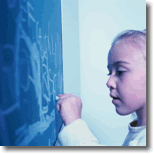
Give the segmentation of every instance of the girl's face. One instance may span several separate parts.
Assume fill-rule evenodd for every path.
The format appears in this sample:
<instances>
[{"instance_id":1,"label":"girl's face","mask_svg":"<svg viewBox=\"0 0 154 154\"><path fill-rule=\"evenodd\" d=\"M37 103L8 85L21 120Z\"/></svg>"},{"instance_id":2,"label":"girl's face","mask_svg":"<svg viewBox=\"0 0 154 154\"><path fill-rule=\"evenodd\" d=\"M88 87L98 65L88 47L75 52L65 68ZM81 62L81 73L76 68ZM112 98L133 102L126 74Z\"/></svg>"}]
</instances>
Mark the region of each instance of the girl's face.
<instances>
[{"instance_id":1,"label":"girl's face","mask_svg":"<svg viewBox=\"0 0 154 154\"><path fill-rule=\"evenodd\" d=\"M110 95L115 96L113 97L117 97L120 99L115 99L112 101L116 108L116 112L121 115L126 115L131 113L135 111L139 112L145 110L146 110L146 62L143 57L143 55L141 51L136 45L136 44L132 42L128 42L126 39L122 39L113 46L110 51L108 55L108 67L110 74L110 76L107 82L107 86L110 90Z\"/></svg>"}]
</instances>

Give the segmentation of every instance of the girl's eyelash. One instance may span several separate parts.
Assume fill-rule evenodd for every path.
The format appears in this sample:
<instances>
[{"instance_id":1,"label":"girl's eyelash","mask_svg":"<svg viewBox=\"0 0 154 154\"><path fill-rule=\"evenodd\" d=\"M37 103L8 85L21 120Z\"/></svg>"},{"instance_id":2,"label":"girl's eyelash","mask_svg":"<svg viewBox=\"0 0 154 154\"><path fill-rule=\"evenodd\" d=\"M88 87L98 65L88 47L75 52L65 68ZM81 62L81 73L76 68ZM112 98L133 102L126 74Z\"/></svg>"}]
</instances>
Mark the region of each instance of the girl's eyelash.
<instances>
[{"instance_id":1,"label":"girl's eyelash","mask_svg":"<svg viewBox=\"0 0 154 154\"><path fill-rule=\"evenodd\" d=\"M120 74L118 75L122 75L124 73L124 71L116 71ZM122 74L121 74L121 73L122 73Z\"/></svg>"},{"instance_id":2,"label":"girl's eyelash","mask_svg":"<svg viewBox=\"0 0 154 154\"><path fill-rule=\"evenodd\" d=\"M117 71L119 75L121 75L125 72L126 71ZM110 76L112 74L110 73L106 75ZM122 74L121 74L121 73L122 73Z\"/></svg>"}]
</instances>

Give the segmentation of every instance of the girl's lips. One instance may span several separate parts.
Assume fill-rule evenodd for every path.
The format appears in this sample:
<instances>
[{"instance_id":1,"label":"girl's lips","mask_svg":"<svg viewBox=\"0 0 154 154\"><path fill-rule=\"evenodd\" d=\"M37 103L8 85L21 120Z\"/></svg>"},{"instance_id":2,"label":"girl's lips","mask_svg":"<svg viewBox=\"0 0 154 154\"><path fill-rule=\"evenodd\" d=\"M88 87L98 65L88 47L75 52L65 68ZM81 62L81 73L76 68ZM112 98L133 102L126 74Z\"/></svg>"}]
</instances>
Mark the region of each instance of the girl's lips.
<instances>
[{"instance_id":1,"label":"girl's lips","mask_svg":"<svg viewBox=\"0 0 154 154\"><path fill-rule=\"evenodd\" d=\"M119 99L119 98L114 96L110 94L110 98L111 97L114 99Z\"/></svg>"},{"instance_id":2,"label":"girl's lips","mask_svg":"<svg viewBox=\"0 0 154 154\"><path fill-rule=\"evenodd\" d=\"M114 104L118 103L119 101L119 99L113 99L112 102Z\"/></svg>"}]
</instances>

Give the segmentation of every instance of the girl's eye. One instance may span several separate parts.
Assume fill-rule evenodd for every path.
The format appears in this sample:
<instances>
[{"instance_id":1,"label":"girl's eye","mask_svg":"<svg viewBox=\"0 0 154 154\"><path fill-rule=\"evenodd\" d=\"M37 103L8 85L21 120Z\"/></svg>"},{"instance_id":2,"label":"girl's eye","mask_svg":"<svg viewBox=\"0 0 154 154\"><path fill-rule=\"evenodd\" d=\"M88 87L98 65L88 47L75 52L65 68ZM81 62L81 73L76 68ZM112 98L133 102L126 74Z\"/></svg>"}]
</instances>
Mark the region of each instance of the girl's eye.
<instances>
[{"instance_id":1,"label":"girl's eye","mask_svg":"<svg viewBox=\"0 0 154 154\"><path fill-rule=\"evenodd\" d=\"M117 72L119 76L123 74L125 71L117 71ZM112 74L110 73L106 75L110 76Z\"/></svg>"},{"instance_id":2,"label":"girl's eye","mask_svg":"<svg viewBox=\"0 0 154 154\"><path fill-rule=\"evenodd\" d=\"M118 75L122 75L124 72L125 71L117 71Z\"/></svg>"}]
</instances>

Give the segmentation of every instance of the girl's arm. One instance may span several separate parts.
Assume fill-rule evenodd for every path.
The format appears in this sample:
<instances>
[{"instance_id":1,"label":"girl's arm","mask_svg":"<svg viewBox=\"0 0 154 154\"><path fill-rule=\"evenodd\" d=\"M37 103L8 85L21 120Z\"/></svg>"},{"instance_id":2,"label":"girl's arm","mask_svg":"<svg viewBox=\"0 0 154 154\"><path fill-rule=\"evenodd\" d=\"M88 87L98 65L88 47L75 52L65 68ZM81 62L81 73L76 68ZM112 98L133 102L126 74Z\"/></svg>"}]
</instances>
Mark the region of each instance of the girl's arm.
<instances>
[{"instance_id":1,"label":"girl's arm","mask_svg":"<svg viewBox=\"0 0 154 154\"><path fill-rule=\"evenodd\" d=\"M64 124L65 125L63 129L59 134L58 137L58 141L61 146L103 146L101 145L100 145L96 137L92 134L87 125L81 118L82 103L80 98L75 96L71 94L66 94L59 94L58 96L60 97L57 104L57 109L60 113ZM55 144L58 145L58 143Z\"/></svg>"},{"instance_id":2,"label":"girl's arm","mask_svg":"<svg viewBox=\"0 0 154 154\"><path fill-rule=\"evenodd\" d=\"M57 146L105 146L100 144L99 143L97 139L91 132L86 123L81 119L78 119L66 126L64 126L63 130L59 133L58 138L56 145Z\"/></svg>"}]
</instances>

